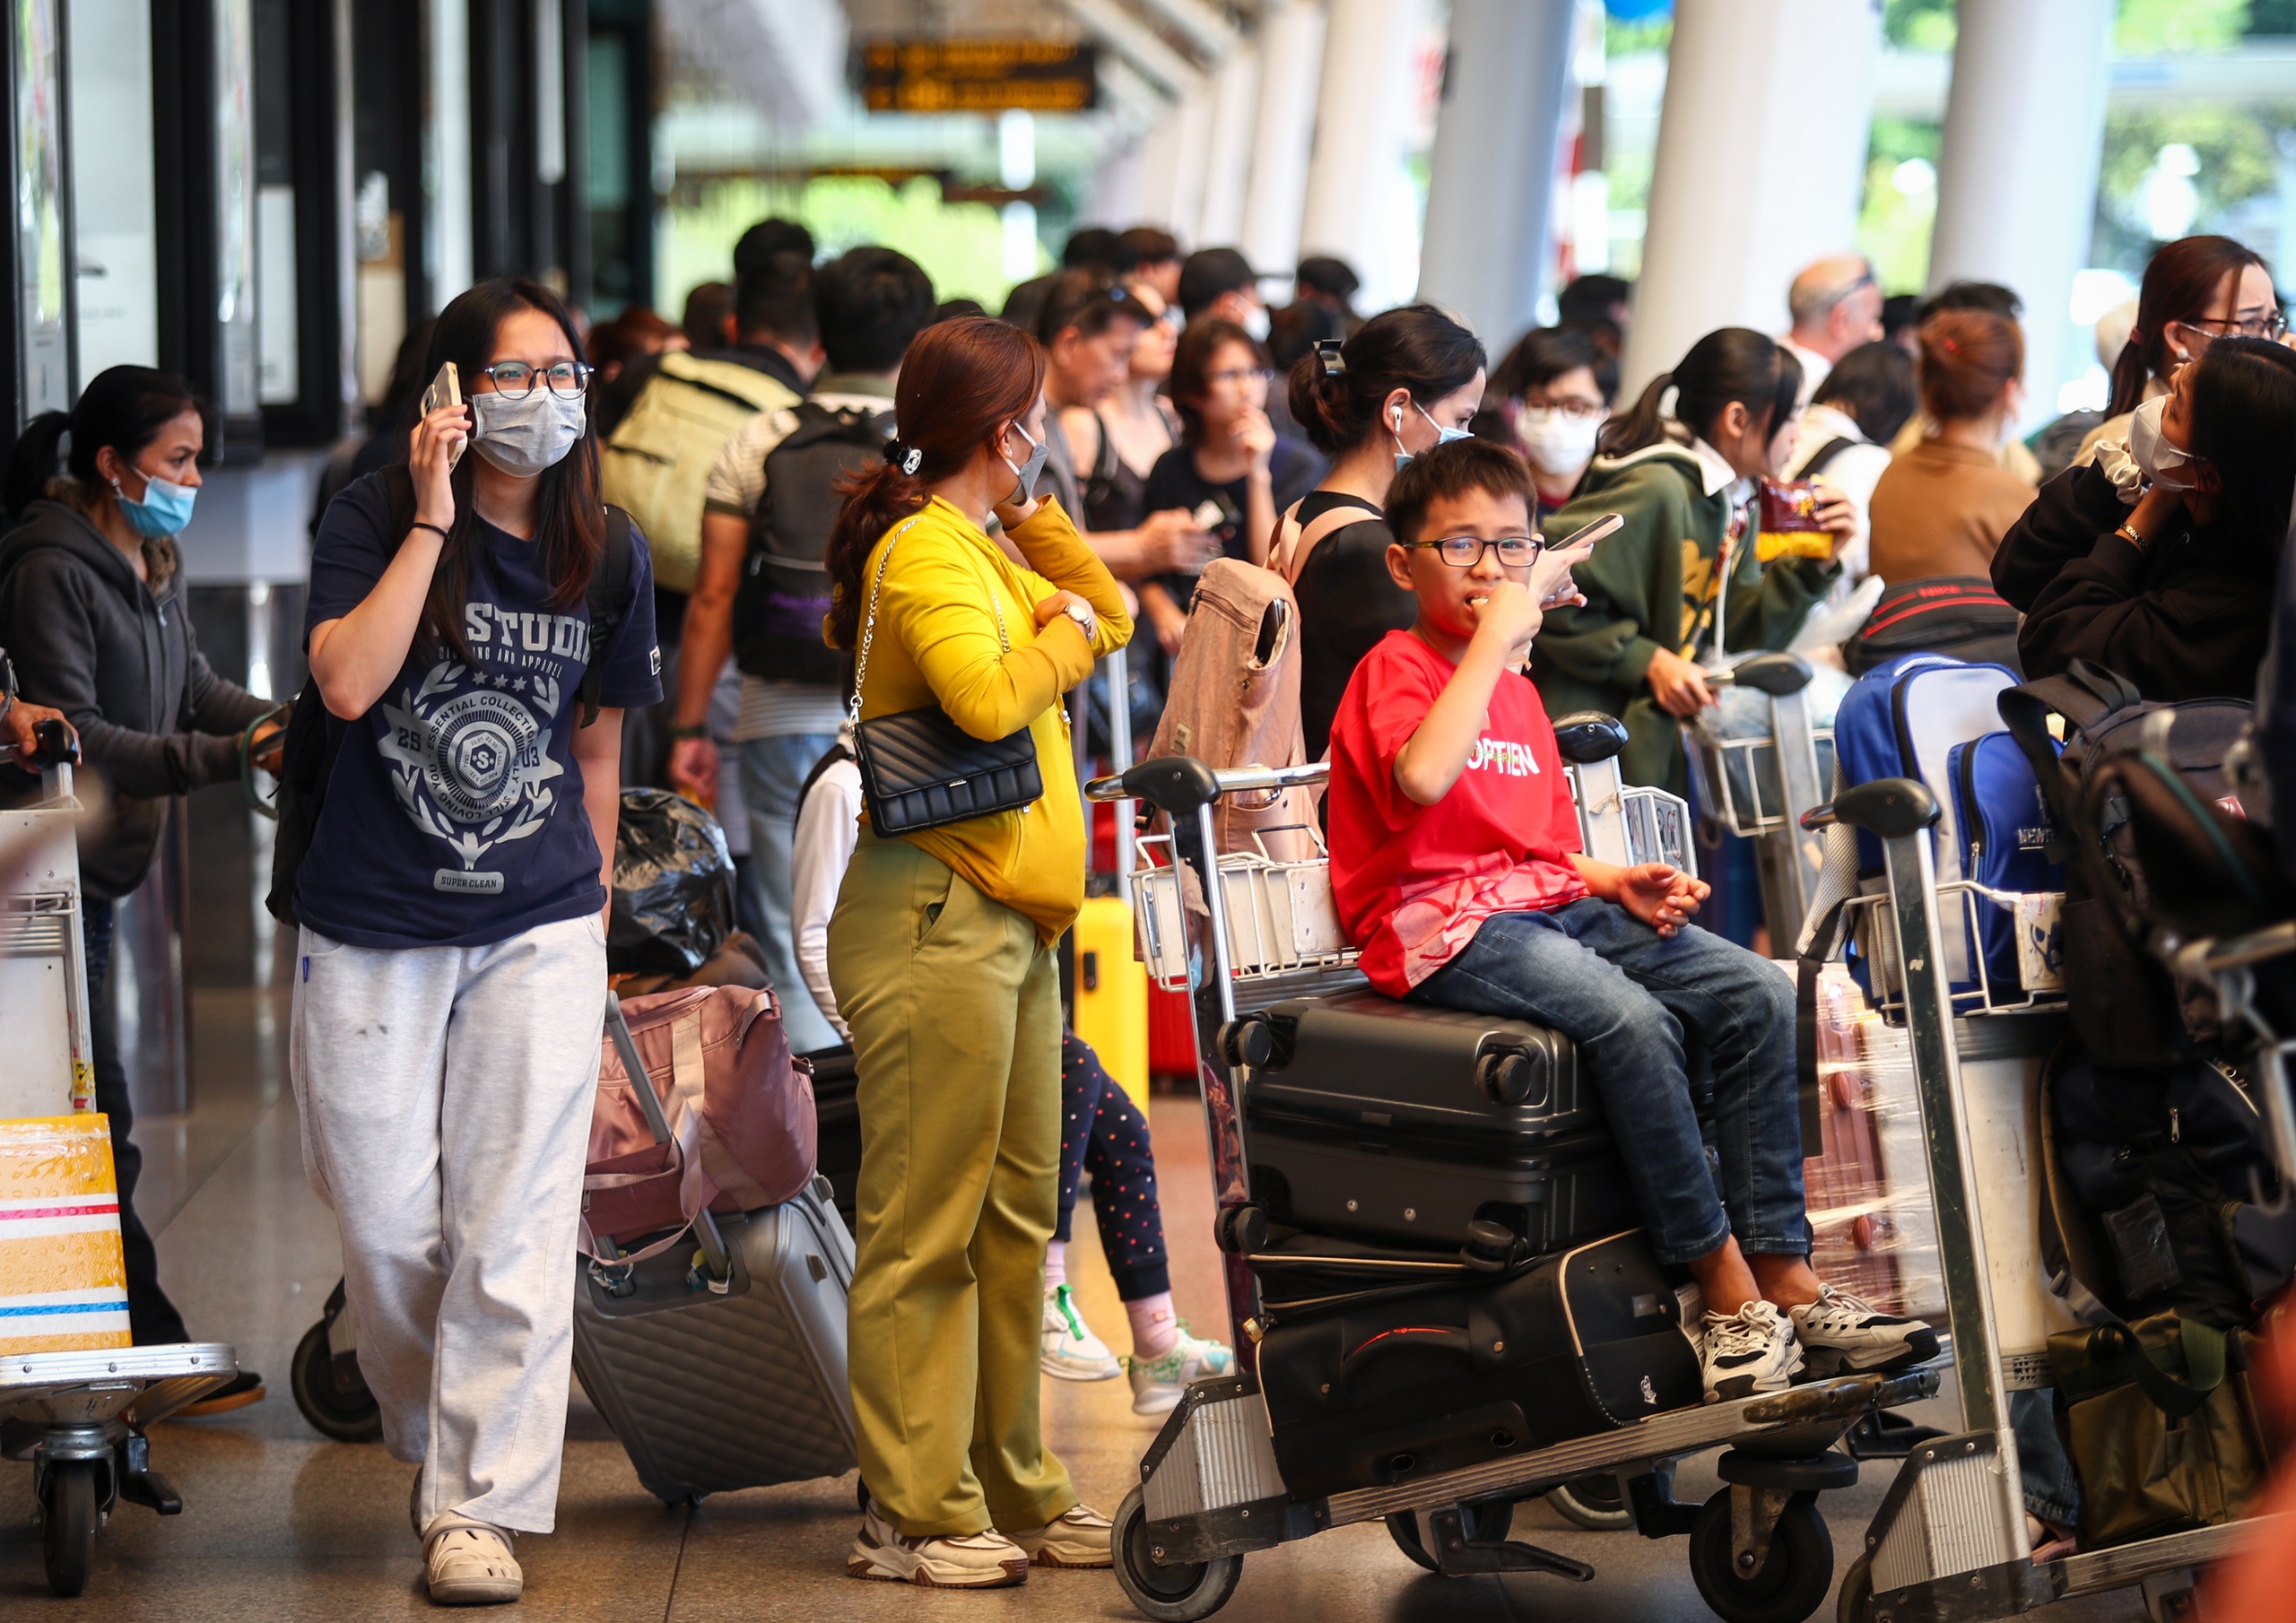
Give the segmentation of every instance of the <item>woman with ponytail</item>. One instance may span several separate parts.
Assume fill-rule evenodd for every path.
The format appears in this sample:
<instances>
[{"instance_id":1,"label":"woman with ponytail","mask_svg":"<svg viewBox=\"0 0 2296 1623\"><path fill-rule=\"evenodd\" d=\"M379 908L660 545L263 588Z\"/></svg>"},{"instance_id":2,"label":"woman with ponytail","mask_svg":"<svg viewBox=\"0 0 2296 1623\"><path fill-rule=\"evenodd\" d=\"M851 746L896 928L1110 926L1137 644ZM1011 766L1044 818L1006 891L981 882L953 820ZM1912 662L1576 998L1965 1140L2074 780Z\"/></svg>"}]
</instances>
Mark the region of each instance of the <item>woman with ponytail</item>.
<instances>
[{"instance_id":1,"label":"woman with ponytail","mask_svg":"<svg viewBox=\"0 0 2296 1623\"><path fill-rule=\"evenodd\" d=\"M0 639L14 666L23 699L59 709L80 733L85 763L109 789L105 815L81 829L79 853L98 1108L108 1114L114 1149L131 1331L137 1344L176 1343L192 1339L158 1280L153 1242L133 1210L141 1162L109 986L116 901L137 889L153 865L172 797L239 776L242 732L275 707L214 673L197 648L180 589L176 536L191 518L204 433L199 404L182 379L151 369L119 365L93 378L72 409L36 417L17 441L1 492L15 526L0 545ZM204 1408L211 1413L261 1399L261 1377L247 1373ZM275 727L258 728L257 762L276 765Z\"/></svg>"},{"instance_id":2,"label":"woman with ponytail","mask_svg":"<svg viewBox=\"0 0 2296 1623\"><path fill-rule=\"evenodd\" d=\"M1408 629L1417 617L1416 599L1392 582L1385 559L1394 538L1384 519L1383 506L1396 473L1411 457L1439 443L1465 437L1484 390L1487 356L1475 334L1434 306L1422 304L1387 311L1366 323L1344 343L1320 343L1294 364L1288 385L1292 412L1310 441L1333 460L1321 483L1282 515L1267 562L1292 584L1300 607L1301 718L1308 758L1322 756L1340 700L1359 662L1393 629Z\"/></svg>"},{"instance_id":3,"label":"woman with ponytail","mask_svg":"<svg viewBox=\"0 0 2296 1623\"><path fill-rule=\"evenodd\" d=\"M2089 464L2100 440L2127 441L2129 417L2145 402L2165 395L2176 369L2202 354L2217 337L2236 336L2276 340L2286 331L2270 269L2261 256L2237 240L2216 234L2180 239L2161 247L2148 262L2141 282L2135 323L2112 369L2106 420L2084 438L2074 463Z\"/></svg>"},{"instance_id":4,"label":"woman with ponytail","mask_svg":"<svg viewBox=\"0 0 2296 1623\"><path fill-rule=\"evenodd\" d=\"M850 1379L868 1507L847 1565L851 1575L950 1588L1021 1584L1031 1567L1107 1567L1110 1523L1085 1507L1039 1435L1039 1378L1044 1254L1056 1224L1061 1137L1061 1010L1054 945L1082 910L1086 835L1059 698L1132 634L1118 584L1055 499L1031 499L1045 457L1044 352L1032 338L1001 321L969 317L927 327L904 356L884 464L851 477L826 557L834 593L827 639L857 655L860 721L937 707L965 733L987 742L1027 730L1041 768L1042 794L1032 804L858 844L828 932L828 975L855 1051L863 1141L849 1318ZM1026 566L1013 563L987 533L993 516Z\"/></svg>"},{"instance_id":5,"label":"woman with ponytail","mask_svg":"<svg viewBox=\"0 0 2296 1623\"><path fill-rule=\"evenodd\" d=\"M1570 501L1544 523L1546 533L1560 538L1614 511L1626 522L1572 573L1586 603L1551 612L1533 651L1535 679L1550 714L1595 708L1621 717L1631 733L1621 764L1627 781L1685 793L1687 776L1678 724L1716 702L1700 664L1787 646L1840 569L1832 559L1781 560L1763 568L1747 535L1760 478L1777 476L1796 445L1800 362L1770 337L1745 328L1721 328L1699 340L1673 371L1653 379L1631 410L1604 425L1595 458ZM1857 525L1848 500L1834 492L1821 499L1819 515L1837 547Z\"/></svg>"}]
</instances>

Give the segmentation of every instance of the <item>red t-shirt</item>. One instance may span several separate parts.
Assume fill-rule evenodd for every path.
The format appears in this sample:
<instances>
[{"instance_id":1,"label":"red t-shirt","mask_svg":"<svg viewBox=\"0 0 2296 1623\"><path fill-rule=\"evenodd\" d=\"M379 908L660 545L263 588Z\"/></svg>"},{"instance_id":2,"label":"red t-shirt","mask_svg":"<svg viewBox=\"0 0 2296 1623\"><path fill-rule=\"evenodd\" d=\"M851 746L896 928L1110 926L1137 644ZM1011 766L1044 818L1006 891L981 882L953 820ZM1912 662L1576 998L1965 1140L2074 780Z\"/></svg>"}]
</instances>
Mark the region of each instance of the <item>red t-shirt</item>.
<instances>
[{"instance_id":1,"label":"red t-shirt","mask_svg":"<svg viewBox=\"0 0 2296 1623\"><path fill-rule=\"evenodd\" d=\"M1361 950L1361 967L1375 988L1399 998L1466 947L1483 919L1499 913L1552 909L1590 893L1569 857L1581 848L1577 814L1551 724L1534 684L1516 672L1501 676L1465 768L1441 802L1423 807L1405 794L1394 779L1395 762L1457 669L1410 631L1391 631L1359 663L1340 704L1331 732L1328 831L1333 887L1342 925Z\"/></svg>"}]
</instances>

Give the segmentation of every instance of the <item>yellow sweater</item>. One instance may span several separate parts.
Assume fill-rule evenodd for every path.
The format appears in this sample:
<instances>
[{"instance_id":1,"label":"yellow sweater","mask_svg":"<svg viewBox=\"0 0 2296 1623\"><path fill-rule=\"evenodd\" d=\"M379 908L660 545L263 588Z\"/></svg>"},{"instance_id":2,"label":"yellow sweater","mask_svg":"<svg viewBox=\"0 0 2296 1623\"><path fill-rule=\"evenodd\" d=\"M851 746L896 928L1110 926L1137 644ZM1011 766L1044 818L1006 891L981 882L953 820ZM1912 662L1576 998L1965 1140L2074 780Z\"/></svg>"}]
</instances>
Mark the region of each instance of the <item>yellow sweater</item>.
<instances>
[{"instance_id":1,"label":"yellow sweater","mask_svg":"<svg viewBox=\"0 0 2296 1623\"><path fill-rule=\"evenodd\" d=\"M1008 535L1034 568L1019 568L958 508L936 497L915 517L893 525L872 550L863 577L863 618L885 548L898 537L877 594L875 626L861 692L863 720L938 705L962 730L982 740L1001 739L1027 725L1035 742L1045 793L1031 805L903 836L989 896L1031 919L1048 945L1072 924L1083 901L1086 834L1060 697L1084 678L1097 657L1128 642L1133 628L1114 578L1051 499ZM1089 643L1074 620L1063 614L1040 629L1034 623L1035 604L1062 589L1085 598L1098 613L1098 635ZM987 594L994 591L1012 651L1004 652Z\"/></svg>"}]
</instances>

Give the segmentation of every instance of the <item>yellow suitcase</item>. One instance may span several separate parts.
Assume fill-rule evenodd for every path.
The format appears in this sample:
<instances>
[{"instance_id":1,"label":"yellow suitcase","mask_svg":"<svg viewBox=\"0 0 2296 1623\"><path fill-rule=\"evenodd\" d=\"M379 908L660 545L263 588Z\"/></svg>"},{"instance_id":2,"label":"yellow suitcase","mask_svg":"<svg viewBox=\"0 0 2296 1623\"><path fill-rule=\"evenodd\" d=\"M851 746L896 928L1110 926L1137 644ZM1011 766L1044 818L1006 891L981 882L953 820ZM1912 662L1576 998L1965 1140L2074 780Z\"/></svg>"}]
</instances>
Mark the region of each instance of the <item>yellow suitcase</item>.
<instances>
[{"instance_id":1,"label":"yellow suitcase","mask_svg":"<svg viewBox=\"0 0 2296 1623\"><path fill-rule=\"evenodd\" d=\"M1135 929L1130 904L1121 896L1087 897L1074 929L1076 971L1073 1023L1076 1035L1094 1049L1109 1074L1136 1098L1145 1098L1149 1081L1148 981L1146 969L1135 955Z\"/></svg>"}]
</instances>

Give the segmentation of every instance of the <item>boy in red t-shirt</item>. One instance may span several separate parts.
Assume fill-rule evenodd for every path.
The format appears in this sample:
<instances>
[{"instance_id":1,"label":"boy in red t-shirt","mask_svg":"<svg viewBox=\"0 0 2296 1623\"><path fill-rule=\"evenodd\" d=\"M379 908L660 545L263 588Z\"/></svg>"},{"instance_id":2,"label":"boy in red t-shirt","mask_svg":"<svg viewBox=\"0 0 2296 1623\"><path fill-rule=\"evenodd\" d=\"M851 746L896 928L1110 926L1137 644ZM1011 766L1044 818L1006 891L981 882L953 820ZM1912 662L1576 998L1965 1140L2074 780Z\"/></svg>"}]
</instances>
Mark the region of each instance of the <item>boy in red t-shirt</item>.
<instances>
[{"instance_id":1,"label":"boy in red t-shirt","mask_svg":"<svg viewBox=\"0 0 2296 1623\"><path fill-rule=\"evenodd\" d=\"M1578 600L1569 572L1588 551L1544 551L1532 528L1529 473L1513 452L1472 439L1423 452L1398 473L1387 502L1389 575L1418 598L1416 624L1388 634L1357 666L1333 723L1328 798L1331 872L1340 916L1373 985L1390 997L1538 1021L1570 1037L1600 1091L1660 1261L1689 1266L1705 1294L1707 1401L1782 1389L1799 1370L1870 1369L1935 1356L1935 1333L1822 1284L1808 1265L1791 981L1770 963L1689 923L1709 887L1664 864L1622 868L1580 855L1576 816L1549 717L1522 668L1546 608ZM1683 1054L1687 1029L1712 1061L1718 1161L1709 1166Z\"/></svg>"}]
</instances>

